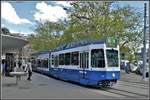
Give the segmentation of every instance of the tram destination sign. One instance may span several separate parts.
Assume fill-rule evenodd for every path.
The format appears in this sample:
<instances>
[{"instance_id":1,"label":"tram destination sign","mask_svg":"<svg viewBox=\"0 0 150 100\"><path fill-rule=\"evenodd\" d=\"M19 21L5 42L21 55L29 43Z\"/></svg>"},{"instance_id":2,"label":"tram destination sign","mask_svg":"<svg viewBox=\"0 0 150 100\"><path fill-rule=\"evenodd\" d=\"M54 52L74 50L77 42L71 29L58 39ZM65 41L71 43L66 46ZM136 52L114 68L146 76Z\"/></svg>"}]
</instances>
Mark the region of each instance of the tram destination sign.
<instances>
[{"instance_id":1,"label":"tram destination sign","mask_svg":"<svg viewBox=\"0 0 150 100\"><path fill-rule=\"evenodd\" d=\"M116 38L112 37L107 37L106 40L106 46L109 47L117 47L118 41Z\"/></svg>"}]
</instances>

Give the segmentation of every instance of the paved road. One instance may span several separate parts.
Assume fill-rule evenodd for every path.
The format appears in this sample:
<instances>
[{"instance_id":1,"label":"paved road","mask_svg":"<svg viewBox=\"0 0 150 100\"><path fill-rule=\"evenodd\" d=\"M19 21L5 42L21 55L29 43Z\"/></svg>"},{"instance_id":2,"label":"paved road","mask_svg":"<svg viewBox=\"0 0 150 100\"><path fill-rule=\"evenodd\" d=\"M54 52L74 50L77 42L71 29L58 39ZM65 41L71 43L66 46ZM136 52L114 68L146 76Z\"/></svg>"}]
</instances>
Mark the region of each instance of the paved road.
<instances>
[{"instance_id":1,"label":"paved road","mask_svg":"<svg viewBox=\"0 0 150 100\"><path fill-rule=\"evenodd\" d=\"M86 87L72 83L62 81L52 78L42 75L41 75L37 73L33 73L32 81L31 82L24 79L27 77L22 77L22 81L20 81L19 85L16 86L15 83L15 78L11 77L3 77L2 80L2 98L45 98L62 98L60 99L65 98L89 98L93 99L96 98L148 98L148 82L141 82L141 80L137 78L139 77L140 78L141 76L134 75L133 73L128 75L123 72L121 72L122 74L121 79L113 88L109 89L102 89L98 88Z\"/></svg>"}]
</instances>

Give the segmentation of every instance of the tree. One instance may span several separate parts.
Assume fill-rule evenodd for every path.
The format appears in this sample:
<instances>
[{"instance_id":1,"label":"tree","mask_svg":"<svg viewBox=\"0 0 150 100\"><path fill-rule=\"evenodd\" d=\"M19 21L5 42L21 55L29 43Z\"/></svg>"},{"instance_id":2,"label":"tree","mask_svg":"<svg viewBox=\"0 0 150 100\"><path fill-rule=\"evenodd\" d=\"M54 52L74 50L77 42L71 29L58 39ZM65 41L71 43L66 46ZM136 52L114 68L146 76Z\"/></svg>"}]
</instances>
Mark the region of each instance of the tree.
<instances>
[{"instance_id":1,"label":"tree","mask_svg":"<svg viewBox=\"0 0 150 100\"><path fill-rule=\"evenodd\" d=\"M116 5L116 7L112 7L114 3L112 2L88 2L83 1L79 2L76 2L71 5L73 5L72 12L70 12L70 27L68 28L69 32L71 32L73 36L72 37L76 40L78 40L86 38L101 39L111 36L115 37L119 39L120 48L121 52L123 52L127 55L131 55L138 51L140 44L141 46L142 40L142 31L141 26L142 26L141 22L142 17L140 12L136 12L134 11L136 10L129 6L121 7L118 6L120 5Z\"/></svg>"},{"instance_id":2,"label":"tree","mask_svg":"<svg viewBox=\"0 0 150 100\"><path fill-rule=\"evenodd\" d=\"M33 49L37 50L38 51L39 51L52 48L57 47L55 46L59 45L59 40L60 38L62 33L61 33L64 29L64 28L61 22L59 23L57 23L49 22L48 21L44 23L37 23L37 28L36 26L35 32L38 34L34 35L30 35L28 39Z\"/></svg>"},{"instance_id":3,"label":"tree","mask_svg":"<svg viewBox=\"0 0 150 100\"><path fill-rule=\"evenodd\" d=\"M38 23L37 26L36 30L37 34L33 39L30 39L33 44L33 47L38 50L48 49L49 48L53 48L61 44L65 43L69 43L73 41L79 41L85 39L102 39L111 36L118 38L121 52L128 56L125 58L137 58L135 57L128 57L133 55L140 48L137 48L141 45L142 41L142 31L143 31L141 27L142 17L140 12L136 12L134 11L136 10L129 6L120 7L117 3L115 6L114 2L95 1L89 2L91 1L78 1L72 3L71 12L68 12L69 18L67 26L65 26L63 22L51 23L53 22Z\"/></svg>"},{"instance_id":4,"label":"tree","mask_svg":"<svg viewBox=\"0 0 150 100\"><path fill-rule=\"evenodd\" d=\"M2 30L2 33L7 35L11 33L10 32L8 28L4 27L0 30Z\"/></svg>"}]
</instances>

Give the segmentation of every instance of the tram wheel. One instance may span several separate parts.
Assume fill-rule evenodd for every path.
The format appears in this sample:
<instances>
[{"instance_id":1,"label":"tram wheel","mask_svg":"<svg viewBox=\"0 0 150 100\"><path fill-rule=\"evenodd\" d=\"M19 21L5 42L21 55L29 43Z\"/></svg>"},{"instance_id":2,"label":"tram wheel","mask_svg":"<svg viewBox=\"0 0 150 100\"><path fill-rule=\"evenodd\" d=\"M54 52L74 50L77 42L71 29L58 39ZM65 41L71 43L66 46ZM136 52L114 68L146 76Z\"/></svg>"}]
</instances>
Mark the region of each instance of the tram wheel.
<instances>
[{"instance_id":1,"label":"tram wheel","mask_svg":"<svg viewBox=\"0 0 150 100\"><path fill-rule=\"evenodd\" d=\"M111 82L107 81L102 81L101 87L104 88L108 88L109 87L109 83Z\"/></svg>"}]
</instances>

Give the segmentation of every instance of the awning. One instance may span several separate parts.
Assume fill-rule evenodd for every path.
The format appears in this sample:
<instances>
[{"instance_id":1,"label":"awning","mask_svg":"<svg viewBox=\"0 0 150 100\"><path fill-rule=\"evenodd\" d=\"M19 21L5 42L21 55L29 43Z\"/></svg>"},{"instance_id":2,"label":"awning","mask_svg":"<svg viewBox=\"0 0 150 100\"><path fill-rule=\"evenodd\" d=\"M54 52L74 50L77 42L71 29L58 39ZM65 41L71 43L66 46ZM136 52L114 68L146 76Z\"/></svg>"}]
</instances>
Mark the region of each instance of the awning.
<instances>
[{"instance_id":1,"label":"awning","mask_svg":"<svg viewBox=\"0 0 150 100\"><path fill-rule=\"evenodd\" d=\"M16 50L20 49L25 46L28 42L28 41L20 37L18 37L7 35L1 34L2 36L2 52L4 52L12 50Z\"/></svg>"}]
</instances>

